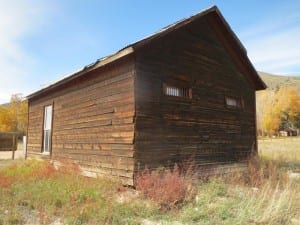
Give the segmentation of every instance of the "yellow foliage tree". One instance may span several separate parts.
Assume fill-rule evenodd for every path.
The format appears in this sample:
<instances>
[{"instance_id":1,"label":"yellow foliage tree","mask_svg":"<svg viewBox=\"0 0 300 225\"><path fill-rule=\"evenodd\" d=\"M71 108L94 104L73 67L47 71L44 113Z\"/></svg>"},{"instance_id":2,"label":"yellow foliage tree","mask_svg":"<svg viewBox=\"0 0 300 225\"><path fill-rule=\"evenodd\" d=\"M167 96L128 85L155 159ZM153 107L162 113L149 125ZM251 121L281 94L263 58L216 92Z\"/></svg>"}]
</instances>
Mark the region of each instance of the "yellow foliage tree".
<instances>
[{"instance_id":1,"label":"yellow foliage tree","mask_svg":"<svg viewBox=\"0 0 300 225\"><path fill-rule=\"evenodd\" d=\"M14 130L12 121L13 121L12 115L8 107L2 106L0 106L0 131L12 131Z\"/></svg>"},{"instance_id":2,"label":"yellow foliage tree","mask_svg":"<svg viewBox=\"0 0 300 225\"><path fill-rule=\"evenodd\" d=\"M0 107L0 131L13 132L20 132L24 134L26 133L27 125L28 121L28 104L26 99L25 101L21 94L14 94L16 95L12 95L11 100L9 105L1 106Z\"/></svg>"},{"instance_id":3,"label":"yellow foliage tree","mask_svg":"<svg viewBox=\"0 0 300 225\"><path fill-rule=\"evenodd\" d=\"M300 97L297 93L295 89L291 87L282 87L277 93L277 106L276 104L277 109L276 110L280 112L281 122L282 125L287 124L288 126L292 126L297 127L296 121L297 121L300 115Z\"/></svg>"},{"instance_id":4,"label":"yellow foliage tree","mask_svg":"<svg viewBox=\"0 0 300 225\"><path fill-rule=\"evenodd\" d=\"M268 91L267 93L267 97L263 103L265 109L262 120L262 124L264 132L270 135L275 134L279 126L280 122L280 113L275 106L276 106L276 93L273 91Z\"/></svg>"},{"instance_id":5,"label":"yellow foliage tree","mask_svg":"<svg viewBox=\"0 0 300 225\"><path fill-rule=\"evenodd\" d=\"M263 90L265 91L261 91L257 92L256 97L256 106L257 114L256 112L257 118L257 126L259 135L263 135L267 133L272 133L276 124L273 123L272 118L274 116L270 116L273 114L272 109L272 105L274 105L274 100L275 92L271 90Z\"/></svg>"},{"instance_id":6,"label":"yellow foliage tree","mask_svg":"<svg viewBox=\"0 0 300 225\"><path fill-rule=\"evenodd\" d=\"M298 121L300 121L300 98L296 91L293 87L282 87L276 92L272 90L268 90L260 92L257 96L257 118L258 128L262 135L265 134L272 135L277 133L281 126L285 125L296 127L300 125Z\"/></svg>"}]
</instances>

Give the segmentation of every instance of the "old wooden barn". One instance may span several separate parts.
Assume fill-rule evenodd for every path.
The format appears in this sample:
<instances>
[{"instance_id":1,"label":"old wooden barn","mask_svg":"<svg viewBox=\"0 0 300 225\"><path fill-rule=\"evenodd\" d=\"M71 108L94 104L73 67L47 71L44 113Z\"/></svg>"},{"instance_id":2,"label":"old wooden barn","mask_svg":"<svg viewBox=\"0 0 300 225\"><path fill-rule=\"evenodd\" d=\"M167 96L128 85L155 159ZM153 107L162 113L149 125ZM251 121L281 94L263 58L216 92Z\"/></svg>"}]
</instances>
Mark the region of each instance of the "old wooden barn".
<instances>
[{"instance_id":1,"label":"old wooden barn","mask_svg":"<svg viewBox=\"0 0 300 225\"><path fill-rule=\"evenodd\" d=\"M30 158L37 157L51 160L70 159L79 164L86 173L93 176L100 175L117 176L129 184L133 183L136 170L146 165L151 168L170 165L188 159L199 165L206 166L215 166L242 162L257 148L256 127L255 91L265 89L265 85L248 59L246 50L231 29L216 6L166 27L153 35L128 46L112 55L98 60L79 71L29 95L29 116L27 154Z\"/></svg>"}]
</instances>

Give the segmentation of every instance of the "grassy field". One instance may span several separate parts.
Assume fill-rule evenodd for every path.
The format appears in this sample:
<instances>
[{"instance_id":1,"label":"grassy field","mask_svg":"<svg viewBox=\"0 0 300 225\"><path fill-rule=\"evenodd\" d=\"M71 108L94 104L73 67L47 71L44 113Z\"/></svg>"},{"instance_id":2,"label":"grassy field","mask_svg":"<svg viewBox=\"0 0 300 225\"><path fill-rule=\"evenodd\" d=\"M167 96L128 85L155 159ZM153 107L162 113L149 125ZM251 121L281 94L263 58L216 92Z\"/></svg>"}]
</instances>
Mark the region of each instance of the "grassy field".
<instances>
[{"instance_id":1,"label":"grassy field","mask_svg":"<svg viewBox=\"0 0 300 225\"><path fill-rule=\"evenodd\" d=\"M280 138L279 138L258 139L258 150L261 157L272 160L275 160L288 163L300 163L300 137L282 137Z\"/></svg>"},{"instance_id":2,"label":"grassy field","mask_svg":"<svg viewBox=\"0 0 300 225\"><path fill-rule=\"evenodd\" d=\"M133 224L153 225L158 224L225 224L268 224L272 225L281 224L300 224L300 180L289 175L291 171L296 171L300 168L299 161L299 144L298 139L259 140L259 152L263 158L252 159L249 163L247 171L201 180L191 179L191 172L181 175L176 168L171 171L161 169L155 172L145 171L138 180L137 190L124 187L117 181L102 179L92 179L80 176L78 168L70 163L56 171L50 164L39 161L22 161L12 162L5 161L6 165L0 168L0 225L27 224Z\"/></svg>"}]
</instances>

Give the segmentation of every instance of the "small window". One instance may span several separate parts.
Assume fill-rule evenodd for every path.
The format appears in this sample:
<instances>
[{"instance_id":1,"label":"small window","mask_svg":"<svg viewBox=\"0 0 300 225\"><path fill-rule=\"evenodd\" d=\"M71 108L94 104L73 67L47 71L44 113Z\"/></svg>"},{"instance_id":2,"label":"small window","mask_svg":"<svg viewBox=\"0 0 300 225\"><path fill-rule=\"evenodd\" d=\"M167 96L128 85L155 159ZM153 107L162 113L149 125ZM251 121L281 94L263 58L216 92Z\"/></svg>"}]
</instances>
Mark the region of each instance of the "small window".
<instances>
[{"instance_id":1,"label":"small window","mask_svg":"<svg viewBox=\"0 0 300 225\"><path fill-rule=\"evenodd\" d=\"M191 88L185 87L175 86L177 85L164 84L163 89L164 95L169 96L179 97L184 98L192 98L192 93Z\"/></svg>"},{"instance_id":2,"label":"small window","mask_svg":"<svg viewBox=\"0 0 300 225\"><path fill-rule=\"evenodd\" d=\"M226 104L227 107L236 108L241 108L243 107L243 103L241 98L234 97L230 97L226 96L225 98Z\"/></svg>"},{"instance_id":3,"label":"small window","mask_svg":"<svg viewBox=\"0 0 300 225\"><path fill-rule=\"evenodd\" d=\"M43 137L43 153L48 154L50 153L51 145L51 138L52 120L52 105L51 105L44 107L44 120Z\"/></svg>"}]
</instances>

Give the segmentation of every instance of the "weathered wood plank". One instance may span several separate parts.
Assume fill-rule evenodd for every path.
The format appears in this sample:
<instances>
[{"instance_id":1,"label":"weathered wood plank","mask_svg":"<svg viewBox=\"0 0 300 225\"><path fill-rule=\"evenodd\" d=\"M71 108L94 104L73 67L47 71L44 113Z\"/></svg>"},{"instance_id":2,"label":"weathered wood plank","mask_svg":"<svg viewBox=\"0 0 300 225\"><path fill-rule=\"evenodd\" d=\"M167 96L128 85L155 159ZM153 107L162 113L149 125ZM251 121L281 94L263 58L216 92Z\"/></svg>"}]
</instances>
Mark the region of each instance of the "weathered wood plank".
<instances>
[{"instance_id":1,"label":"weathered wood plank","mask_svg":"<svg viewBox=\"0 0 300 225\"><path fill-rule=\"evenodd\" d=\"M246 77L241 72L229 55L219 38L210 27L206 20L200 21L181 30L176 31L148 46L147 51L138 52L136 63L136 86L135 93L136 97L135 142L135 154L137 167L146 165L150 167L167 166L191 157L195 164L202 165L216 165L243 160L250 154L255 138L255 114L253 109L256 104L253 100L254 92ZM180 83L192 89L192 99L176 98L163 95L162 89L163 83ZM245 103L243 109L239 110L227 108L225 104L226 95L242 97Z\"/></svg>"},{"instance_id":2,"label":"weathered wood plank","mask_svg":"<svg viewBox=\"0 0 300 225\"><path fill-rule=\"evenodd\" d=\"M109 174L113 176L121 176L128 183L132 184L132 180L134 168L134 149L133 145L134 139L134 117L135 113L134 96L134 65L132 59L128 59L107 68L92 73L84 78L67 85L61 90L56 90L52 93L38 99L30 99L29 104L28 153L28 157L50 157L55 160L61 160L70 159L82 166L88 168L86 172L98 174ZM42 147L43 115L44 111L44 105L54 103L52 139L52 150L50 156L41 155Z\"/></svg>"}]
</instances>

